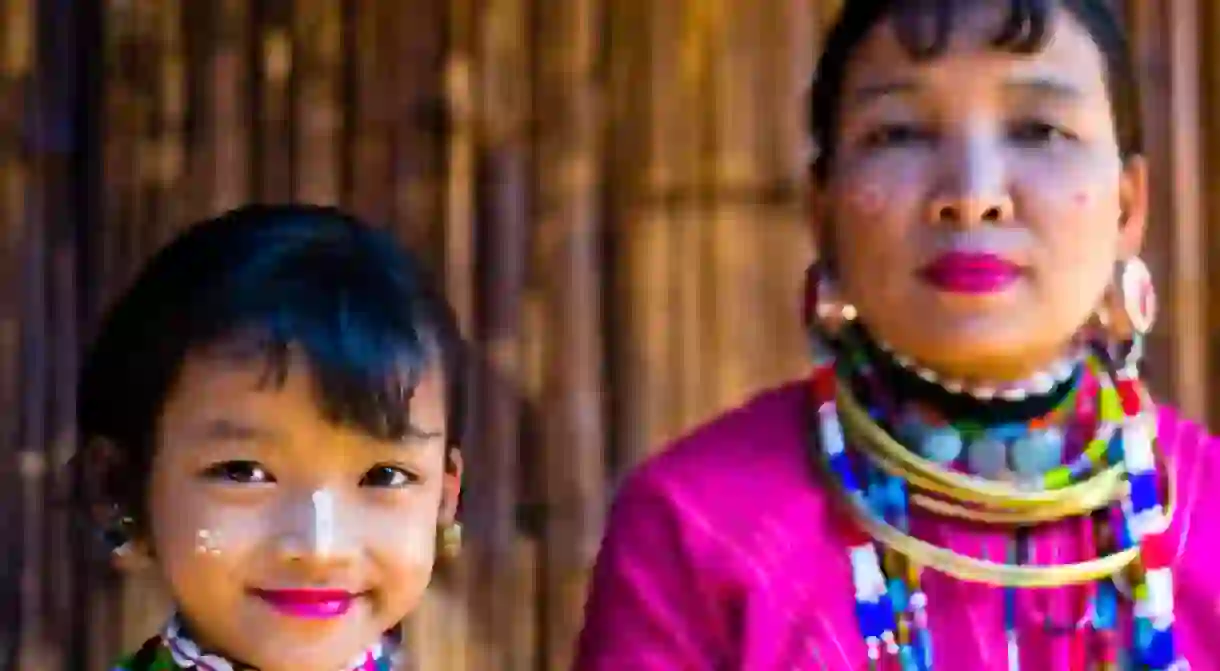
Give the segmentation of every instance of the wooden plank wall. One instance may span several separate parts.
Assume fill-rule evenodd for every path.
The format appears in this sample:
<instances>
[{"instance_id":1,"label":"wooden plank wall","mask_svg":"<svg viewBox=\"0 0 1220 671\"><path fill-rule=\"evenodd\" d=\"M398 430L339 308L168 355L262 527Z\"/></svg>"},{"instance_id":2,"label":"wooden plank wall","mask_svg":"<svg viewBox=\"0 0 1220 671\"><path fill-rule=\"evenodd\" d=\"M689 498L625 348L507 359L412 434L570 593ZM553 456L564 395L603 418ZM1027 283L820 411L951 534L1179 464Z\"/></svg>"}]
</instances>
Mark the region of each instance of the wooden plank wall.
<instances>
[{"instance_id":1,"label":"wooden plank wall","mask_svg":"<svg viewBox=\"0 0 1220 671\"><path fill-rule=\"evenodd\" d=\"M724 0L403 0L365 4L335 0L105 0L0 0L0 383L0 578L0 665L42 671L100 668L117 646L139 640L164 615L161 591L153 578L121 581L108 573L64 505L78 488L63 466L74 446L72 377L80 346L105 303L150 253L189 222L250 200L340 203L397 232L434 262L481 357L471 401L475 414L464 512L472 546L462 562L445 568L410 631L422 670L564 669L579 622L584 583L615 483L624 471L697 421L805 368L796 312L801 271L812 254L803 219L803 95L819 36L836 2ZM1207 234L1220 214L1219 52L1220 8L1202 0L1127 0L1143 77L1155 189L1150 258L1167 312L1151 346L1156 388L1197 416L1220 416L1207 392L1220 360L1209 355L1218 314L1206 282L1220 272L1220 250Z\"/></svg>"}]
</instances>

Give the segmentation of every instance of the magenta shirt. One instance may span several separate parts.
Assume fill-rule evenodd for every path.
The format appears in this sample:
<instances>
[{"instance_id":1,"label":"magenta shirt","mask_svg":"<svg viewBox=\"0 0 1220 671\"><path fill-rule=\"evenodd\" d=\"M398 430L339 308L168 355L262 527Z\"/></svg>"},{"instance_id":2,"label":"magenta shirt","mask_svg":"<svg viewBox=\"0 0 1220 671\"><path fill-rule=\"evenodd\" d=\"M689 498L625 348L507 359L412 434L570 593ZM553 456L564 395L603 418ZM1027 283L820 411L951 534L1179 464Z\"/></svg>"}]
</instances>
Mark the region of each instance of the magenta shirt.
<instances>
[{"instance_id":1,"label":"magenta shirt","mask_svg":"<svg viewBox=\"0 0 1220 671\"><path fill-rule=\"evenodd\" d=\"M829 514L827 494L815 485L805 445L804 392L796 384L764 394L688 436L629 475L617 496L594 574L575 668L579 671L679 671L714 670L771 671L859 671L866 668L865 648L857 629L850 570L845 546ZM1164 409L1161 418L1161 444L1173 462L1178 486L1178 510L1169 531L1180 547L1175 565L1178 645L1194 671L1220 671L1220 497L1220 478L1213 438ZM1001 590L925 571L936 671L1008 671ZM1068 671L1068 637L1045 633L1047 617L1062 626L1082 618L1081 589L1021 590L1019 601L1022 670ZM959 522L925 519L913 531L920 536L963 553L1003 560L1005 536ZM1083 560L1081 524L1068 522L1035 533L1031 562L1066 563Z\"/></svg>"}]
</instances>

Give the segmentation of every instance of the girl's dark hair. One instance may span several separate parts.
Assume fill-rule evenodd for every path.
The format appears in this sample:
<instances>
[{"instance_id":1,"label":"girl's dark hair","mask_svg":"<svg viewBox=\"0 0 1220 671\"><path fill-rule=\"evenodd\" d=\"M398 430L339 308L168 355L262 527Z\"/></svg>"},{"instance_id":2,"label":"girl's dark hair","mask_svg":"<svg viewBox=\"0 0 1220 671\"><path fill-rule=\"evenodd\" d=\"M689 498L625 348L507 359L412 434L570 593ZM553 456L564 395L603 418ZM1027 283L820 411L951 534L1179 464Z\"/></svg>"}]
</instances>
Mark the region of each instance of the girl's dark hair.
<instances>
[{"instance_id":1,"label":"girl's dark hair","mask_svg":"<svg viewBox=\"0 0 1220 671\"><path fill-rule=\"evenodd\" d=\"M855 50L877 24L891 16L898 39L913 57L919 59L934 58L946 49L959 11L968 11L979 0L849 0L827 36L811 90L809 116L810 132L815 145L814 174L819 180L828 177L834 153L841 99L847 67ZM1124 160L1143 153L1143 134L1137 81L1127 38L1115 11L1108 0L1008 0L1007 19L992 40L994 47L1020 53L1033 53L1043 48L1048 40L1054 11L1061 7L1071 13L1093 39L1102 55L1107 69L1107 81L1120 152Z\"/></svg>"},{"instance_id":2,"label":"girl's dark hair","mask_svg":"<svg viewBox=\"0 0 1220 671\"><path fill-rule=\"evenodd\" d=\"M187 355L211 345L247 340L265 354L270 383L281 384L285 375L290 347L298 348L312 369L320 412L328 419L383 439L396 439L410 433L409 400L423 372L440 364L445 384L448 446L460 444L463 424L463 343L451 308L425 274L418 260L398 245L393 236L330 207L294 206L247 206L193 226L154 256L107 314L84 360L79 379L77 421L86 449L103 442L118 452L122 467L99 483L101 496L141 522L159 419Z\"/></svg>"}]
</instances>

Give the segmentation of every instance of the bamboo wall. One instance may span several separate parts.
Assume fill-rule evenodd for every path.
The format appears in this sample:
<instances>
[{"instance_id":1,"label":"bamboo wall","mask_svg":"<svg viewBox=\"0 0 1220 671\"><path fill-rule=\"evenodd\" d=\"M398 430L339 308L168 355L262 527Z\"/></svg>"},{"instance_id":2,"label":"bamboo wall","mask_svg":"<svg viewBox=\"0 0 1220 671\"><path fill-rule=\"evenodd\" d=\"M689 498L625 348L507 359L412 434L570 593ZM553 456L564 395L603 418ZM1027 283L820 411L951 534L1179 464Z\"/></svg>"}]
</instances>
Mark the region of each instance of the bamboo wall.
<instances>
[{"instance_id":1,"label":"bamboo wall","mask_svg":"<svg viewBox=\"0 0 1220 671\"><path fill-rule=\"evenodd\" d=\"M800 276L812 253L803 222L801 104L818 37L834 3L815 0L402 0L358 3L339 0L106 0L0 0L0 517L0 664L27 671L96 669L121 643L143 638L162 616L160 591L151 579L123 581L108 573L65 508L77 488L63 465L73 449L73 377L79 350L103 306L145 257L188 222L250 200L336 202L395 230L436 264L479 354L464 512L472 543L464 560L442 574L411 630L423 671L564 669L579 625L584 583L616 479L666 439L757 389L803 372L802 340L796 318ZM1220 70L1216 43L1200 37L1220 31L1220 6L1200 0L1131 0L1138 59L1145 78L1156 213L1148 253L1167 309L1150 351L1158 389L1194 415L1218 415L1206 392L1213 369L1208 273L1220 273L1206 230L1220 214L1219 156Z\"/></svg>"}]
</instances>

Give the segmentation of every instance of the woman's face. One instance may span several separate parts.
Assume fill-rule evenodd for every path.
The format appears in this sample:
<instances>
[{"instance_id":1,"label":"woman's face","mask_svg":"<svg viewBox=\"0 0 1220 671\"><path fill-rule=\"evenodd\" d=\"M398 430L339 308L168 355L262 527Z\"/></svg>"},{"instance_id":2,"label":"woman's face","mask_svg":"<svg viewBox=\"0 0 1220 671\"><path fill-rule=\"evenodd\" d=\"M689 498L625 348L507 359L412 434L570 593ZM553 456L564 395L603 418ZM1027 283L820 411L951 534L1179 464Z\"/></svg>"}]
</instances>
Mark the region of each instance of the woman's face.
<instances>
[{"instance_id":1,"label":"woman's face","mask_svg":"<svg viewBox=\"0 0 1220 671\"><path fill-rule=\"evenodd\" d=\"M1094 309L1119 259L1138 253L1146 218L1146 176L1142 159L1120 160L1102 56L1087 32L1066 11L1057 12L1046 48L1034 54L1020 55L989 46L1003 18L992 3L980 3L977 10L961 13L947 52L933 59L916 63L898 42L888 21L880 23L854 53L848 68L839 117L838 142L827 182L815 194L815 224L824 247L836 262L840 288L875 337L941 373L973 379L1009 379L1028 375L1057 358Z\"/></svg>"},{"instance_id":2,"label":"woman's face","mask_svg":"<svg viewBox=\"0 0 1220 671\"><path fill-rule=\"evenodd\" d=\"M424 376L411 399L411 421L420 436L392 443L329 422L319 413L308 366L294 353L283 385L265 385L266 361L217 351L190 356L161 417L150 495L152 548L179 607L200 644L262 669L331 670L343 667L418 605L432 573L437 527L453 520L461 468L456 457L446 464L443 382L435 370Z\"/></svg>"}]
</instances>

